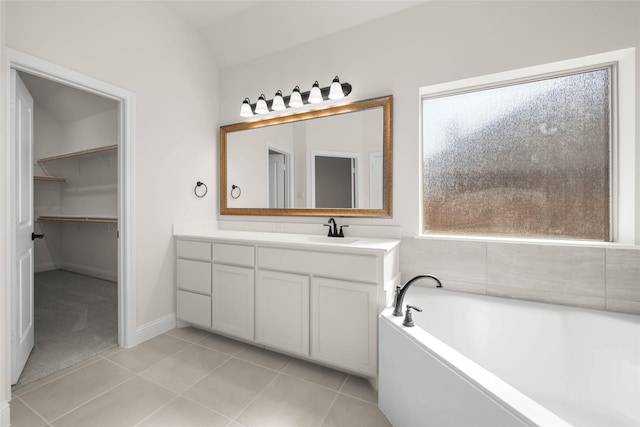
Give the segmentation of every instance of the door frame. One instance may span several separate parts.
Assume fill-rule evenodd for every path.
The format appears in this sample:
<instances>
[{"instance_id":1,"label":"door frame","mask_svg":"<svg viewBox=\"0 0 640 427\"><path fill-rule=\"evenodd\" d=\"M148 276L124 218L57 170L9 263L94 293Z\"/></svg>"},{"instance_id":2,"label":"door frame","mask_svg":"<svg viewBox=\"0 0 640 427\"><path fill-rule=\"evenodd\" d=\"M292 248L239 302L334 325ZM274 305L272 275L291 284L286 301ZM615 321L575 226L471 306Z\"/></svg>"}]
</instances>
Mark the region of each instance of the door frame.
<instances>
[{"instance_id":1,"label":"door frame","mask_svg":"<svg viewBox=\"0 0 640 427\"><path fill-rule=\"evenodd\" d=\"M288 204L287 208L293 208L294 202L294 154L292 150L286 147L274 144L268 142L266 146L266 151L267 163L266 167L267 183L267 206L269 206L270 192L270 178L269 167L270 169L269 155L271 151L284 155L287 160L287 170L286 183L287 187L286 196Z\"/></svg>"},{"instance_id":2,"label":"door frame","mask_svg":"<svg viewBox=\"0 0 640 427\"><path fill-rule=\"evenodd\" d=\"M10 70L24 71L37 76L114 100L118 105L118 181L117 185L118 219L118 343L121 347L128 348L137 344L136 329L136 295L134 258L135 254L134 209L134 152L133 148L135 115L135 94L119 87L13 49L5 47L2 75L5 90L2 96L5 123L10 124ZM10 280L14 271L15 257L9 239L5 239L5 245L1 252L6 254L0 265L3 271L0 283L4 289L0 290L0 303L4 315L0 322L0 335L3 365L0 369L1 387L7 387L6 381L10 375L11 351L11 285ZM15 183L15 177L11 176L9 167L15 160L9 155L5 155L0 168L5 185L0 189L1 204L5 208L0 217L3 236L11 236L10 189ZM3 138L4 152L10 154L7 144L11 144L9 126L5 126Z\"/></svg>"}]
</instances>

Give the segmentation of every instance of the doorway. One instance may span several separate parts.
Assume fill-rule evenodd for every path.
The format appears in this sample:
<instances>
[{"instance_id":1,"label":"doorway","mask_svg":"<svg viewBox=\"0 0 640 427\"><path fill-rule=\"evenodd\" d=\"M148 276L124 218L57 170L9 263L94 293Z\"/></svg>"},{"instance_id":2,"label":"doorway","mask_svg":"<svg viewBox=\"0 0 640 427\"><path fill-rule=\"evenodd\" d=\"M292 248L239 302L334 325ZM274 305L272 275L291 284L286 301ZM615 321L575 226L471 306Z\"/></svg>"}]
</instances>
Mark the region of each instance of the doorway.
<instances>
[{"instance_id":1,"label":"doorway","mask_svg":"<svg viewBox=\"0 0 640 427\"><path fill-rule=\"evenodd\" d=\"M116 206L114 218L97 218L99 215L90 215L106 224L107 230L115 236L114 243L116 250L114 257L116 264L115 273L117 301L116 317L117 329L117 344L123 347L130 347L136 344L135 311L135 290L133 280L133 268L130 258L134 252L132 202L133 198L131 180L133 166L131 160L131 151L134 94L106 83L33 57L11 49L7 49L6 75L10 76L13 71L70 87L108 100L116 107L115 116L115 146L114 153L108 154L100 153L101 161L111 162L117 178L116 191L114 197ZM0 331L6 343L7 359L11 361L11 366L17 365L12 332L34 321L27 316L22 316L21 310L29 307L33 315L33 290L29 296L28 286L24 286L20 289L15 288L16 278L21 276L30 278L24 282L33 285L34 263L21 263L16 251L16 237L18 233L15 220L8 218L2 224L10 238L10 249L4 266L8 272L8 299L10 308L3 326ZM20 178L11 167L18 159L14 149L8 149L9 154L3 165L9 173L9 192L3 196L7 205L16 210L16 195ZM5 102L7 116L11 116L11 91L8 91ZM35 222L31 221L32 232L31 239L43 233L35 228ZM5 137L8 144L14 144L9 131ZM12 383L16 381L16 372L9 372L7 376L12 378ZM17 297L20 297L20 304L15 303ZM11 123L11 118L7 117L7 123Z\"/></svg>"},{"instance_id":2,"label":"doorway","mask_svg":"<svg viewBox=\"0 0 640 427\"><path fill-rule=\"evenodd\" d=\"M25 194L32 193L32 248L33 278L26 279L33 285L33 348L19 378L12 377L17 387L22 386L88 358L117 345L117 152L117 105L115 101L17 70L14 78L22 97L32 99L30 119L32 129L31 180L32 191L20 189Z\"/></svg>"},{"instance_id":3,"label":"doorway","mask_svg":"<svg viewBox=\"0 0 640 427\"><path fill-rule=\"evenodd\" d=\"M359 153L328 152L313 150L311 154L311 174L312 208L318 208L341 209L358 208L358 181Z\"/></svg>"},{"instance_id":4,"label":"doorway","mask_svg":"<svg viewBox=\"0 0 640 427\"><path fill-rule=\"evenodd\" d=\"M285 148L270 144L268 148L268 204L269 208L278 208L280 209L293 207L291 205L293 187L292 182L293 173L292 152Z\"/></svg>"}]
</instances>

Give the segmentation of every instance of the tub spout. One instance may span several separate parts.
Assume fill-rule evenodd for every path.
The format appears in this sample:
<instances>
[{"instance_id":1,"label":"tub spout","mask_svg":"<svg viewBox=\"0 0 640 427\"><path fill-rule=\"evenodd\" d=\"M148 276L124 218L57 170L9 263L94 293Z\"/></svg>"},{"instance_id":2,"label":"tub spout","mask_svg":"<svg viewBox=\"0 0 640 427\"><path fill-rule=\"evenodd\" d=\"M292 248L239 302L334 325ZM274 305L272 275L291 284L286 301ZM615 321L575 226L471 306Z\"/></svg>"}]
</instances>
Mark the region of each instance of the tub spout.
<instances>
[{"instance_id":1,"label":"tub spout","mask_svg":"<svg viewBox=\"0 0 640 427\"><path fill-rule=\"evenodd\" d=\"M407 291L411 285L419 279L428 278L435 280L438 288L442 288L442 284L438 278L432 275L418 275L411 279L402 287L398 286L396 288L395 301L393 315L397 317L404 315L402 310L404 297Z\"/></svg>"}]
</instances>

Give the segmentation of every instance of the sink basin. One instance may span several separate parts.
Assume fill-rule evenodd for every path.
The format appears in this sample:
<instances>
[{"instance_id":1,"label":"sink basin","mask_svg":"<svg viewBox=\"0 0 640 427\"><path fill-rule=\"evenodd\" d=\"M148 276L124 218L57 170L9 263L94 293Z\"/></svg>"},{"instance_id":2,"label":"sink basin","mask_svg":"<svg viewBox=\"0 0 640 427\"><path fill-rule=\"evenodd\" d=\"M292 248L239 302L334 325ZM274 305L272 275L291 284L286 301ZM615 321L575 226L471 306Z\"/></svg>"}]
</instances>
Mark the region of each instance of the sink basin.
<instances>
[{"instance_id":1,"label":"sink basin","mask_svg":"<svg viewBox=\"0 0 640 427\"><path fill-rule=\"evenodd\" d=\"M305 237L307 241L320 243L337 244L351 244L356 242L360 239L352 238L339 238L335 237L315 236Z\"/></svg>"}]
</instances>

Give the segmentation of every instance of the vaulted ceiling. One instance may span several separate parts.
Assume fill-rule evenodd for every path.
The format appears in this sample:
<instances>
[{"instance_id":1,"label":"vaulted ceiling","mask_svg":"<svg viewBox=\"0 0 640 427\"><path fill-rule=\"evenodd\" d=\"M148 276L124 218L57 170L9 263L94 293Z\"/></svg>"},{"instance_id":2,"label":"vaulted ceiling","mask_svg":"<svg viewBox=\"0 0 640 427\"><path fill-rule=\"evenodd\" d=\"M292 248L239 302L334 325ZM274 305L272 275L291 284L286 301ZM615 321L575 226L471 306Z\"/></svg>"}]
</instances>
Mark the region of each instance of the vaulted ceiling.
<instances>
[{"instance_id":1,"label":"vaulted ceiling","mask_svg":"<svg viewBox=\"0 0 640 427\"><path fill-rule=\"evenodd\" d=\"M276 1L268 0L251 1L185 0L183 1L162 1L169 9L195 28L203 38L220 68L238 64L366 23L420 4L426 1L388 0L353 0L349 1L319 0Z\"/></svg>"},{"instance_id":2,"label":"vaulted ceiling","mask_svg":"<svg viewBox=\"0 0 640 427\"><path fill-rule=\"evenodd\" d=\"M290 0L286 1L258 0L253 1L237 0L230 1L220 0L152 0L162 4L199 33L208 47L218 67L222 68L238 64L357 26L420 4L426 1L388 0L354 0L346 1L324 0ZM60 123L66 123L115 108L116 102L25 73L21 73L24 81L37 102Z\"/></svg>"}]
</instances>

